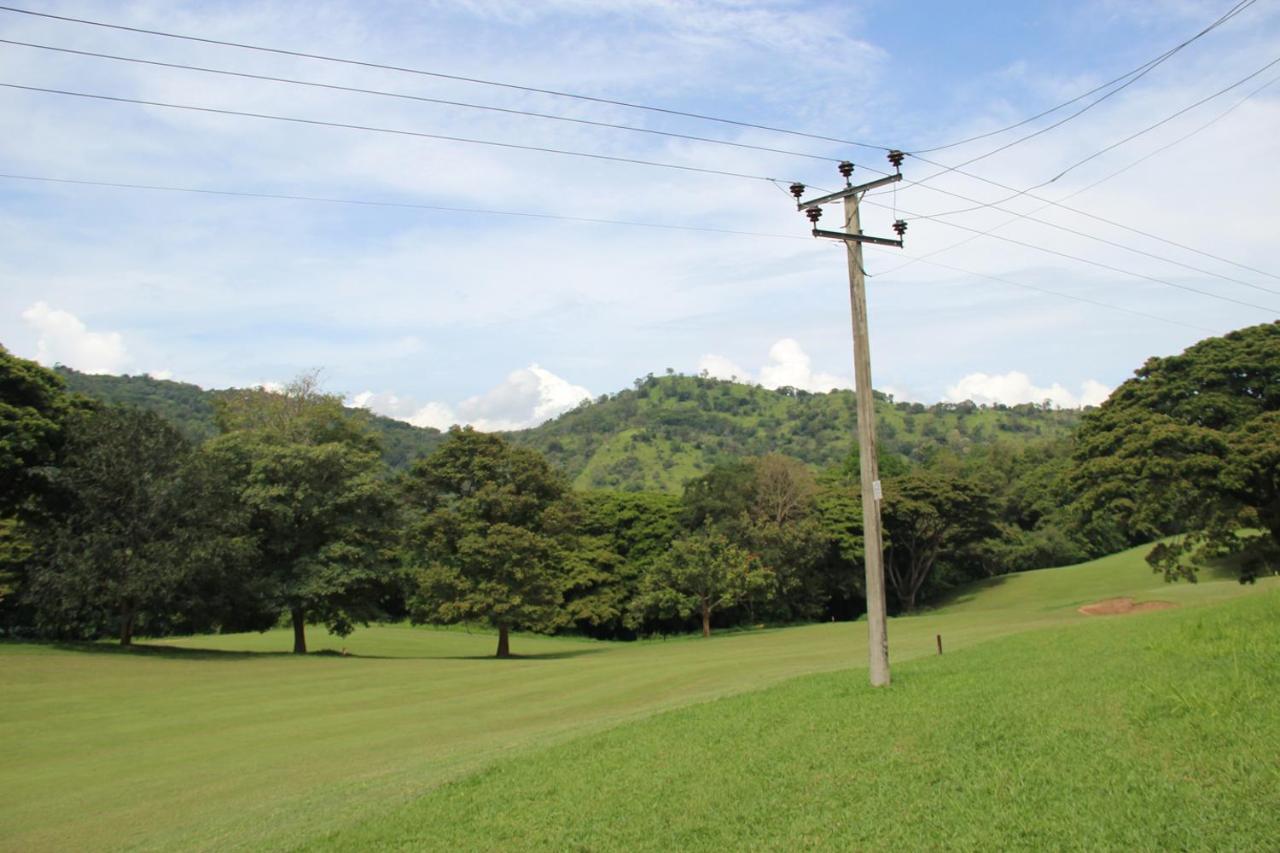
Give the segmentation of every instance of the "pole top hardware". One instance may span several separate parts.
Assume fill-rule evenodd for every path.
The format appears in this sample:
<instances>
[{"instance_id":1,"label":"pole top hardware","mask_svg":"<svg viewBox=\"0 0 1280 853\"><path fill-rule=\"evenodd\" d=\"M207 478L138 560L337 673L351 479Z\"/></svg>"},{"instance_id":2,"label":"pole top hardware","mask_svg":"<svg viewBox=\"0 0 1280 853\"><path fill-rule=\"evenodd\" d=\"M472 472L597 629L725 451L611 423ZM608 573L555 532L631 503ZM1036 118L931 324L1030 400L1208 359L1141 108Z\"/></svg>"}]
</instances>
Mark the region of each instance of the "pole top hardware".
<instances>
[{"instance_id":1,"label":"pole top hardware","mask_svg":"<svg viewBox=\"0 0 1280 853\"><path fill-rule=\"evenodd\" d=\"M821 208L817 207L806 208L805 212L810 222L816 226L822 214Z\"/></svg>"},{"instance_id":2,"label":"pole top hardware","mask_svg":"<svg viewBox=\"0 0 1280 853\"><path fill-rule=\"evenodd\" d=\"M903 163L905 156L904 152L894 149L889 151L887 157L890 163L894 166L896 170L900 171L901 164Z\"/></svg>"},{"instance_id":3,"label":"pole top hardware","mask_svg":"<svg viewBox=\"0 0 1280 853\"><path fill-rule=\"evenodd\" d=\"M899 219L893 223L892 228L899 237L902 238L907 230L907 221Z\"/></svg>"},{"instance_id":4,"label":"pole top hardware","mask_svg":"<svg viewBox=\"0 0 1280 853\"><path fill-rule=\"evenodd\" d=\"M848 161L842 161L838 166L839 172L846 182L846 185L849 185L851 176L854 170L854 164Z\"/></svg>"},{"instance_id":5,"label":"pole top hardware","mask_svg":"<svg viewBox=\"0 0 1280 853\"><path fill-rule=\"evenodd\" d=\"M797 182L790 185L789 190L798 202L806 189L805 185Z\"/></svg>"}]
</instances>

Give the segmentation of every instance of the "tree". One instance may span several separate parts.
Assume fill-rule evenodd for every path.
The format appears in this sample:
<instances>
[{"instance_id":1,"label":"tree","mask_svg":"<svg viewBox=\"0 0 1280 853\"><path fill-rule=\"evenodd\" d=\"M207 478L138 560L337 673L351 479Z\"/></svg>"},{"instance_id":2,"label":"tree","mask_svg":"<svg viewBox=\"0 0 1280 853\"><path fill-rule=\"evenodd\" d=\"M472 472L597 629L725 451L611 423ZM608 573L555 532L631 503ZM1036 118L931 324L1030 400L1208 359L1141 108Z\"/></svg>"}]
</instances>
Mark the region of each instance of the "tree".
<instances>
[{"instance_id":1,"label":"tree","mask_svg":"<svg viewBox=\"0 0 1280 853\"><path fill-rule=\"evenodd\" d=\"M1224 336L1203 340L1177 356L1151 359L1081 423L1075 456L1076 470L1071 479L1078 513L1102 530L1109 523L1123 541L1134 544L1168 536L1177 537L1155 548L1147 560L1168 579L1195 579L1196 567L1207 559L1250 549L1254 552L1238 562L1242 582L1251 579L1268 564L1275 566L1280 548L1280 513L1277 509L1275 471L1280 432L1280 322L1244 328ZM1261 526L1269 542L1256 542L1239 532Z\"/></svg>"},{"instance_id":2,"label":"tree","mask_svg":"<svg viewBox=\"0 0 1280 853\"><path fill-rule=\"evenodd\" d=\"M651 565L643 578L640 592L632 606L632 621L638 621L648 614L685 619L696 613L700 616L703 636L710 637L712 615L722 609L740 604L753 594L766 593L773 585L773 573L744 549L734 544L723 533L713 530L704 530L676 541L664 557Z\"/></svg>"},{"instance_id":3,"label":"tree","mask_svg":"<svg viewBox=\"0 0 1280 853\"><path fill-rule=\"evenodd\" d=\"M128 646L139 629L162 631L177 610L178 591L196 568L204 522L189 499L191 446L176 429L152 413L121 407L104 407L77 415L69 423L65 459L53 480L65 508L41 527L27 599L35 606L39 628L54 635L88 637L110 632Z\"/></svg>"},{"instance_id":4,"label":"tree","mask_svg":"<svg viewBox=\"0 0 1280 853\"><path fill-rule=\"evenodd\" d=\"M616 637L628 634L627 613L646 567L665 552L680 532L681 503L677 496L652 492L628 493L595 491L575 495L576 537L565 554L566 580L564 607L567 620L586 633L601 637Z\"/></svg>"},{"instance_id":5,"label":"tree","mask_svg":"<svg viewBox=\"0 0 1280 853\"><path fill-rule=\"evenodd\" d=\"M35 535L29 526L48 511L51 494L49 472L59 459L64 443L66 421L77 405L57 375L33 362L12 356L0 345L0 617L8 630L32 621L21 596L34 552Z\"/></svg>"},{"instance_id":6,"label":"tree","mask_svg":"<svg viewBox=\"0 0 1280 853\"><path fill-rule=\"evenodd\" d=\"M798 520L808 515L812 508L817 489L816 481L808 467L798 460L776 453L771 453L757 460L754 465L754 500L751 508L753 516L760 521L781 525Z\"/></svg>"},{"instance_id":7,"label":"tree","mask_svg":"<svg viewBox=\"0 0 1280 853\"><path fill-rule=\"evenodd\" d=\"M966 478L936 471L917 469L909 475L887 482L882 510L887 541L885 564L890 585L903 608L908 611L914 610L922 588L935 572L941 558L945 555L955 564L967 548L994 534L995 508L990 495L978 484Z\"/></svg>"},{"instance_id":8,"label":"tree","mask_svg":"<svg viewBox=\"0 0 1280 853\"><path fill-rule=\"evenodd\" d=\"M375 444L359 418L344 411L339 397L320 393L306 376L279 393L249 392L232 402L219 416L225 434L212 440L205 449L225 471L232 472L236 500L248 515L248 523L256 541L259 605L289 613L294 635L293 653L306 654L305 624L319 621L340 637L381 614L379 603L395 582L394 537L397 504Z\"/></svg>"},{"instance_id":9,"label":"tree","mask_svg":"<svg viewBox=\"0 0 1280 853\"><path fill-rule=\"evenodd\" d=\"M0 345L0 518L11 517L27 506L47 488L45 468L55 463L64 440L64 423L75 406L57 375L33 362L12 356Z\"/></svg>"},{"instance_id":10,"label":"tree","mask_svg":"<svg viewBox=\"0 0 1280 853\"><path fill-rule=\"evenodd\" d=\"M414 518L407 531L404 548L409 561L417 568L417 589L410 606L413 621L451 623L480 619L498 630L497 658L510 657L510 630L551 631L566 619L561 607L566 581L563 554L573 521L565 496L569 490L564 477L535 450L510 446L501 436L454 426L440 448L414 465L405 481L405 490Z\"/></svg>"}]
</instances>

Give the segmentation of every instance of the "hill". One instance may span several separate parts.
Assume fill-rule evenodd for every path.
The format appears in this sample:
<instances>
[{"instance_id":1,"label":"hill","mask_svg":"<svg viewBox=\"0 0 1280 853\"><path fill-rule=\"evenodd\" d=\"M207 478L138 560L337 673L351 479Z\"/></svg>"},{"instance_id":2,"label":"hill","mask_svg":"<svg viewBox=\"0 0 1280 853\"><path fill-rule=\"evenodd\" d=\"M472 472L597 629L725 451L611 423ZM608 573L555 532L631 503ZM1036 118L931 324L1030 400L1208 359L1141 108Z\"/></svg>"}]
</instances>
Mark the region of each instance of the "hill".
<instances>
[{"instance_id":1,"label":"hill","mask_svg":"<svg viewBox=\"0 0 1280 853\"><path fill-rule=\"evenodd\" d=\"M673 491L723 458L781 452L819 468L842 464L853 452L856 423L853 392L812 393L792 388L770 390L754 385L678 374L637 380L633 388L597 398L539 426L506 434L512 441L539 449L572 478L577 488ZM1054 410L1034 405L980 407L968 402L925 404L898 402L878 393L876 402L881 452L919 461L942 447L961 453L972 447L999 441L1021 442L1068 435L1079 422L1080 411ZM58 370L72 390L92 398L153 409L176 424L193 440L200 441L216 434L213 403L220 392L185 383L140 376L88 375L61 366ZM382 440L386 462L398 470L438 445L442 433L375 415L370 422Z\"/></svg>"},{"instance_id":2,"label":"hill","mask_svg":"<svg viewBox=\"0 0 1280 853\"><path fill-rule=\"evenodd\" d=\"M176 426L192 441L201 442L217 434L214 401L226 391L203 389L194 384L156 379L146 375L120 376L82 373L60 365L55 370L64 380L70 390L90 398L117 404L126 404L155 411ZM416 458L433 450L444 437L439 430L417 427L401 421L377 415L370 415L370 426L380 439L384 460L394 469L404 468Z\"/></svg>"},{"instance_id":3,"label":"hill","mask_svg":"<svg viewBox=\"0 0 1280 853\"><path fill-rule=\"evenodd\" d=\"M1245 793L1275 746L1269 690L1251 681L1256 658L1274 662L1277 580L1244 587L1230 580L1169 587L1152 573L1137 549L1090 564L1028 573L963 592L951 606L889 622L896 686L879 694L863 689L866 623L834 623L629 644L521 636L517 660L494 660L491 635L390 625L359 629L347 639L317 637L316 647L351 652L290 656L288 631L171 639L129 652L105 645L61 646L0 642L5 701L0 708L8 749L0 770L0 847L27 850L99 847L292 849L310 842L349 849L409 846L439 850L470 827L485 830L458 846L494 850L513 823L534 833L522 847L613 849L630 845L599 828L616 814L619 831L661 818L687 829L707 798L742 797L704 838L728 846L734 831L790 832L779 816L801 816L820 799L853 809L868 789L820 760L823 754L868 784L875 737L890 737L880 808L931 815L934 795L953 832L982 823L992 807L987 782L1010 794L1019 819L1032 819L1037 806L1052 809L1024 843L1107 804L1099 770L1120 761L1119 786L1138 790L1116 804L1146 828L1168 819L1179 833L1215 812L1186 793L1206 775L1185 763L1203 761L1216 785L1225 764L1235 763ZM1081 603L1118 595L1169 601L1181 609L1126 617L1086 617L1077 611ZM1155 784L1173 798L1168 814L1143 780L1170 755L1159 743L1202 725L1201 740ZM537 811L543 801L593 833L578 846L547 837L569 823ZM1240 643L1220 641L1222 621L1239 620ZM1260 818L1248 809L1229 813L1248 833ZM547 773L515 795L500 779L526 780ZM494 765L507 762L452 789L439 786ZM774 778L779 795L767 809L759 798ZM643 721L658 712L744 695ZM1213 685L1213 675L1234 669L1236 680ZM947 655L933 657L937 633L944 635ZM1125 740L1147 723L1157 727L1143 739ZM1219 618L1209 603L1234 601ZM818 672L827 680L782 682ZM651 804L645 817L627 810Z\"/></svg>"},{"instance_id":4,"label":"hill","mask_svg":"<svg viewBox=\"0 0 1280 853\"><path fill-rule=\"evenodd\" d=\"M634 387L585 404L536 428L511 434L512 439L537 448L572 475L577 488L675 491L688 479L705 471L719 458L782 453L819 468L841 465L855 450L856 408L852 390L813 393L793 388L770 389L707 377L676 375L638 379ZM1079 422L1079 410L1054 410L1034 405L979 407L971 402L924 404L897 402L877 391L876 404L880 452L920 462L942 447L961 453L978 444L1067 436Z\"/></svg>"}]
</instances>

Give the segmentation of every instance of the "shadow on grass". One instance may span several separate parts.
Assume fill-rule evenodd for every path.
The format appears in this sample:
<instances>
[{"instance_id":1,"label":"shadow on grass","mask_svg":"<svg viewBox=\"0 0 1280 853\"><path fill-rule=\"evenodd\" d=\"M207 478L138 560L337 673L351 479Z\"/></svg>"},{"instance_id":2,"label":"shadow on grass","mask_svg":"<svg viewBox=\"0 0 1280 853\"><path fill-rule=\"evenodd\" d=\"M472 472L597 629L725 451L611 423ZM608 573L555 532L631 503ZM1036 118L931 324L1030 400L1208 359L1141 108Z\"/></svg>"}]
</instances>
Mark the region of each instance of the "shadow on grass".
<instances>
[{"instance_id":1,"label":"shadow on grass","mask_svg":"<svg viewBox=\"0 0 1280 853\"><path fill-rule=\"evenodd\" d=\"M140 643L122 647L118 643L96 642L42 642L27 640L7 641L13 645L30 645L70 652L111 656L122 656L195 661L202 660L234 661L241 660L264 660L299 657L308 658L371 660L474 660L549 661L573 658L603 652L603 647L530 654L513 654L508 658L500 659L491 654L463 655L378 655L346 653L331 649L316 650L305 655L295 655L288 650L273 651L226 650Z\"/></svg>"},{"instance_id":2,"label":"shadow on grass","mask_svg":"<svg viewBox=\"0 0 1280 853\"><path fill-rule=\"evenodd\" d=\"M596 654L607 650L602 648L585 649L531 654L513 654L506 658L499 658L492 654L482 655L424 656L417 656L413 659L476 661L486 660L498 662L513 661L561 660Z\"/></svg>"},{"instance_id":3,"label":"shadow on grass","mask_svg":"<svg viewBox=\"0 0 1280 853\"><path fill-rule=\"evenodd\" d=\"M190 660L240 660L291 656L289 651L238 651L136 643L130 646L122 646L117 643L96 642L57 642L42 644L33 642L32 645L44 645L57 650L91 654Z\"/></svg>"},{"instance_id":4,"label":"shadow on grass","mask_svg":"<svg viewBox=\"0 0 1280 853\"><path fill-rule=\"evenodd\" d=\"M1006 583L1016 572L987 578L957 587L942 594L928 605L929 611L972 602L988 591ZM922 610L910 615L918 615L927 611Z\"/></svg>"}]
</instances>

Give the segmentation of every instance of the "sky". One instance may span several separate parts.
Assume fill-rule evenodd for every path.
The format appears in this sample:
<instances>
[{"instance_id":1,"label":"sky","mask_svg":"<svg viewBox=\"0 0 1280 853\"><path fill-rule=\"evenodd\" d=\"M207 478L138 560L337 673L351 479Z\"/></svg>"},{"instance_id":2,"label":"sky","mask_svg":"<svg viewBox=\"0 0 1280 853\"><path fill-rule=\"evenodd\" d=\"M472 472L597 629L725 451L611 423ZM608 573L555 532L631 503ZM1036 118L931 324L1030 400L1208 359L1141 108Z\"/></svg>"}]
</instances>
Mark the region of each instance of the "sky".
<instances>
[{"instance_id":1,"label":"sky","mask_svg":"<svg viewBox=\"0 0 1280 853\"><path fill-rule=\"evenodd\" d=\"M886 237L896 216L909 221L904 246L865 249L874 385L902 400L1096 404L1151 356L1177 353L1201 338L1280 317L1279 175L1280 63L1215 96L1280 57L1280 2L1257 0L1123 89L1051 129L1109 89L1020 127L957 146L927 150L998 130L1074 98L1167 52L1231 9L1235 0L1096 0L983 4L718 0L502 0L13 1L26 10L589 96L591 100L185 40L0 11L0 40L396 93L398 98L148 65L0 42L0 83L589 153L592 158L0 87L0 343L17 355L91 372L146 374L214 387L281 384L310 369L353 403L424 426L520 429L666 369L818 391L853 385L845 246L811 237L785 186L799 180L816 193L840 187L837 160L855 162L855 183L889 172L884 146L908 151L902 183L863 199L862 229ZM414 100L432 98L712 139L726 144ZM380 202L374 205L223 195L219 192ZM714 122L602 101L627 102L740 122ZM214 191L203 193L51 182L47 179ZM1207 97L1206 102L1129 141L1125 139ZM840 207L827 207L822 227L842 226Z\"/></svg>"}]
</instances>

